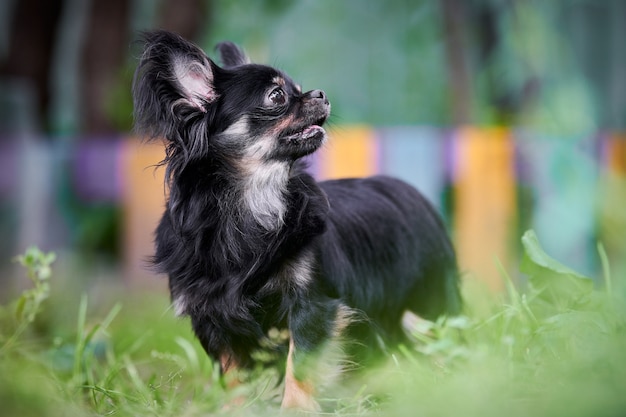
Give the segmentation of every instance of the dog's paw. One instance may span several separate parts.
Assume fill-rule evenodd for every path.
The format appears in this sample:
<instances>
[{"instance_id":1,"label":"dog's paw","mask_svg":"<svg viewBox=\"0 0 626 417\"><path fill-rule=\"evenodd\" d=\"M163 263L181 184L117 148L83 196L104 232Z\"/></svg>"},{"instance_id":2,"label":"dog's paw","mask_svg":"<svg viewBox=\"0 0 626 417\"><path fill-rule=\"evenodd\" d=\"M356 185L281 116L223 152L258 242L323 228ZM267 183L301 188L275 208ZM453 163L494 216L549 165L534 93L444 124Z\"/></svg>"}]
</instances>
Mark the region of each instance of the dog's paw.
<instances>
[{"instance_id":1,"label":"dog's paw","mask_svg":"<svg viewBox=\"0 0 626 417\"><path fill-rule=\"evenodd\" d=\"M300 386L303 383L296 383L297 386L291 385L293 386L286 387L284 396L282 401L281 408L285 410L289 410L309 412L320 412L321 408L310 392L310 390Z\"/></svg>"}]
</instances>

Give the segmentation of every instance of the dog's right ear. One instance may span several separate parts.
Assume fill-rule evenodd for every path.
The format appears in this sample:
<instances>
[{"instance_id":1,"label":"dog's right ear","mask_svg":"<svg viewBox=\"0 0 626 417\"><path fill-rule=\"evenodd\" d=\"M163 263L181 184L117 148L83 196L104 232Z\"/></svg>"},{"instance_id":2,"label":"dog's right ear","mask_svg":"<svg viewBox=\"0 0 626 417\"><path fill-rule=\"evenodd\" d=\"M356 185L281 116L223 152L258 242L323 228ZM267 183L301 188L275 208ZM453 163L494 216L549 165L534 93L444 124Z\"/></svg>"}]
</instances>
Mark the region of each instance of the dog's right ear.
<instances>
[{"instance_id":1,"label":"dog's right ear","mask_svg":"<svg viewBox=\"0 0 626 417\"><path fill-rule=\"evenodd\" d=\"M201 49L177 35L164 31L157 31L143 34L144 49L134 76L132 89L133 95L135 126L138 133L153 137L169 137L181 122L197 114L206 113L213 102L218 98L214 86L214 65Z\"/></svg>"},{"instance_id":2,"label":"dog's right ear","mask_svg":"<svg viewBox=\"0 0 626 417\"><path fill-rule=\"evenodd\" d=\"M250 60L246 54L242 49L232 42L225 41L217 44L216 48L220 55L223 64L225 68L230 68L242 65L249 64Z\"/></svg>"}]
</instances>

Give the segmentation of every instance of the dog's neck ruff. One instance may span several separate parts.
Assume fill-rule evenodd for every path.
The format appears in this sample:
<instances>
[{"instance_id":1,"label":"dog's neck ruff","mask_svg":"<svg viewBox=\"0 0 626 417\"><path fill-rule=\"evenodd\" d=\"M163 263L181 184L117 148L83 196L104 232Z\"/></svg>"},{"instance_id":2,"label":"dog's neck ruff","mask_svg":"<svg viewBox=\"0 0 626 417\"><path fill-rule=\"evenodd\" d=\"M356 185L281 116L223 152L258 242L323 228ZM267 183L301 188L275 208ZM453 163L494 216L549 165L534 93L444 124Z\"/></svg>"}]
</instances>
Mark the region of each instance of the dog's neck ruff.
<instances>
[{"instance_id":1,"label":"dog's neck ruff","mask_svg":"<svg viewBox=\"0 0 626 417\"><path fill-rule=\"evenodd\" d=\"M283 162L261 162L255 170L249 173L244 180L243 198L245 205L256 222L268 231L276 230L282 226L286 212L285 193L289 176L289 167L287 163Z\"/></svg>"},{"instance_id":2,"label":"dog's neck ruff","mask_svg":"<svg viewBox=\"0 0 626 417\"><path fill-rule=\"evenodd\" d=\"M264 230L275 231L283 225L286 212L285 194L289 178L290 166L289 162L270 159L276 138L271 135L249 138L248 120L244 117L231 125L222 135L230 141L240 142L244 150L234 163L240 175L241 197L243 201L243 205L248 211L242 215L250 215Z\"/></svg>"}]
</instances>

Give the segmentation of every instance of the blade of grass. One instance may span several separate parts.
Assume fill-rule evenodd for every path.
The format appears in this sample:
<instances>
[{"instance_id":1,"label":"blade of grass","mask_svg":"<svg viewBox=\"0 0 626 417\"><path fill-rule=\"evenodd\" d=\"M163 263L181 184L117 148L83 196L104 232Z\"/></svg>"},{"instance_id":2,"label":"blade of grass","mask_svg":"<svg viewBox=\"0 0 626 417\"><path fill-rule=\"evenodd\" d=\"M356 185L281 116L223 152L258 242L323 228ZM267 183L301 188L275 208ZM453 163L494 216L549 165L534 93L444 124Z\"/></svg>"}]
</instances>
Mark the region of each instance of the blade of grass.
<instances>
[{"instance_id":1,"label":"blade of grass","mask_svg":"<svg viewBox=\"0 0 626 417\"><path fill-rule=\"evenodd\" d=\"M178 336L175 340L176 344L182 348L185 353L188 362L192 369L196 370L200 369L200 362L196 351L193 346L188 340Z\"/></svg>"},{"instance_id":2,"label":"blade of grass","mask_svg":"<svg viewBox=\"0 0 626 417\"><path fill-rule=\"evenodd\" d=\"M134 386L137 391L137 393L143 397L145 401L149 402L153 399L150 388L143 381L135 364L127 354L123 358L124 367L129 377L131 382Z\"/></svg>"},{"instance_id":3,"label":"blade of grass","mask_svg":"<svg viewBox=\"0 0 626 417\"><path fill-rule=\"evenodd\" d=\"M83 294L80 301L78 313L77 327L76 331L77 331L76 337L73 370L73 376L77 383L81 375L81 364L85 347L84 341L85 341L84 335L85 331L87 307L87 296Z\"/></svg>"},{"instance_id":4,"label":"blade of grass","mask_svg":"<svg viewBox=\"0 0 626 417\"><path fill-rule=\"evenodd\" d=\"M597 248L600 258L602 266L603 276L605 284L605 287L607 294L612 295L613 293L612 281L610 265L607 254L603 245L600 241L597 244Z\"/></svg>"},{"instance_id":5,"label":"blade of grass","mask_svg":"<svg viewBox=\"0 0 626 417\"><path fill-rule=\"evenodd\" d=\"M512 280L510 276L505 269L498 257L494 257L494 260L504 282L509 298L513 304L513 307L518 311L522 311L522 306L521 297Z\"/></svg>"},{"instance_id":6,"label":"blade of grass","mask_svg":"<svg viewBox=\"0 0 626 417\"><path fill-rule=\"evenodd\" d=\"M95 325L94 326L83 340L82 342L85 347L89 345L96 333L100 330L106 330L115 317L121 310L121 304L118 303L113 307L103 321Z\"/></svg>"},{"instance_id":7,"label":"blade of grass","mask_svg":"<svg viewBox=\"0 0 626 417\"><path fill-rule=\"evenodd\" d=\"M269 377L265 382L261 389L250 399L248 399L242 408L249 408L263 396L268 390L268 389L272 383L272 381Z\"/></svg>"},{"instance_id":8,"label":"blade of grass","mask_svg":"<svg viewBox=\"0 0 626 417\"><path fill-rule=\"evenodd\" d=\"M497 266L505 282L507 292L513 303L513 306L515 310L521 313L526 313L521 315L530 319L533 324L537 324L539 322L528 304L528 300L525 294L520 294L507 271L505 269L500 260L496 256L495 261Z\"/></svg>"}]
</instances>

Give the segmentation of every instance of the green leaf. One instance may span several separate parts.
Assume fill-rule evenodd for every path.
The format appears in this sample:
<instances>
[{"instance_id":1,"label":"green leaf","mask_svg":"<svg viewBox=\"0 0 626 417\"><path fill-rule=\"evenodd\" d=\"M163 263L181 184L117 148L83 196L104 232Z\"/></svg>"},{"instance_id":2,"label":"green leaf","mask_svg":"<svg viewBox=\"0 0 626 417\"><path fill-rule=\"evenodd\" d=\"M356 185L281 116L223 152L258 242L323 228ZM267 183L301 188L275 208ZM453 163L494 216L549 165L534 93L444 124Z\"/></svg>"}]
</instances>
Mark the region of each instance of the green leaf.
<instances>
[{"instance_id":1,"label":"green leaf","mask_svg":"<svg viewBox=\"0 0 626 417\"><path fill-rule=\"evenodd\" d=\"M53 264L56 259L56 253L54 252L50 252L48 253L43 255L43 263L47 265Z\"/></svg>"},{"instance_id":2,"label":"green leaf","mask_svg":"<svg viewBox=\"0 0 626 417\"><path fill-rule=\"evenodd\" d=\"M552 258L544 251L534 231L529 229L522 237L522 242L524 249L524 255L521 264L520 270L529 276L531 286L537 292L539 297L557 305L568 307L587 297L593 290L593 280L571 269Z\"/></svg>"},{"instance_id":3,"label":"green leaf","mask_svg":"<svg viewBox=\"0 0 626 417\"><path fill-rule=\"evenodd\" d=\"M43 265L39 268L37 276L40 281L44 281L49 279L51 275L51 268L47 265Z\"/></svg>"},{"instance_id":4,"label":"green leaf","mask_svg":"<svg viewBox=\"0 0 626 417\"><path fill-rule=\"evenodd\" d=\"M24 314L24 310L26 305L27 299L25 296L21 296L18 300L17 302L15 314L17 319L21 320Z\"/></svg>"}]
</instances>

